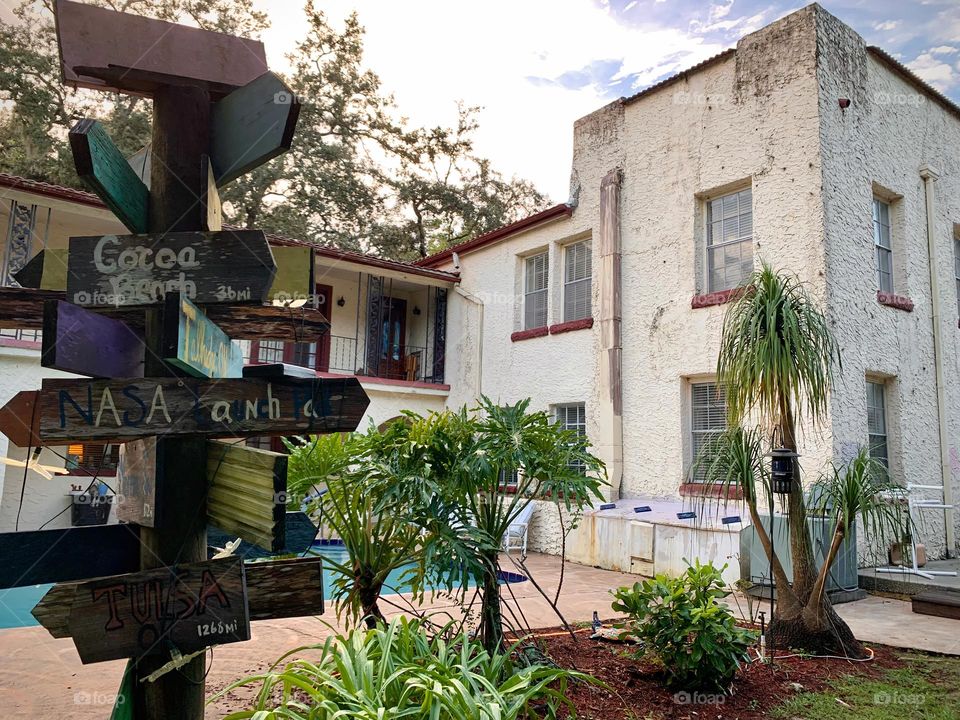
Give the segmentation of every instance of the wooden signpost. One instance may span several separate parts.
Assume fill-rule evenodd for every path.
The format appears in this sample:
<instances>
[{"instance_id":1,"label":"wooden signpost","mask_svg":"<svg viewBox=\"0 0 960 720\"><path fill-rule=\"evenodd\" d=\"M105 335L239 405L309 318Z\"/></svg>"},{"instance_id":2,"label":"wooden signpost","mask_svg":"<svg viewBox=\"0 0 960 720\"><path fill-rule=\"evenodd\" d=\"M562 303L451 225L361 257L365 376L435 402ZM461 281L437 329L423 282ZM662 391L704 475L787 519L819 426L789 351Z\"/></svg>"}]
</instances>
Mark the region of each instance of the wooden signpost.
<instances>
[{"instance_id":1,"label":"wooden signpost","mask_svg":"<svg viewBox=\"0 0 960 720\"><path fill-rule=\"evenodd\" d=\"M279 301L284 303L294 300L304 299L309 300L315 291L313 250L309 247L297 246L273 246L272 249L277 266L277 271L268 295L270 301Z\"/></svg>"},{"instance_id":2,"label":"wooden signpost","mask_svg":"<svg viewBox=\"0 0 960 720\"><path fill-rule=\"evenodd\" d=\"M148 228L149 190L113 143L100 123L89 118L78 122L70 131L69 138L77 173L104 202L130 231L143 234Z\"/></svg>"},{"instance_id":3,"label":"wooden signpost","mask_svg":"<svg viewBox=\"0 0 960 720\"><path fill-rule=\"evenodd\" d=\"M212 645L243 641L250 639L249 614L243 561L238 558L226 558L101 578L80 584L76 589L68 620L68 628L83 664L127 657L138 657L163 648L175 647L184 654Z\"/></svg>"},{"instance_id":4,"label":"wooden signpost","mask_svg":"<svg viewBox=\"0 0 960 720\"><path fill-rule=\"evenodd\" d=\"M57 637L71 636L83 663L131 657L123 683L132 718L203 720L207 660L201 652L173 672L162 671L170 659L217 644L249 639L249 620L323 612L321 559L243 564L241 557L207 560L207 522L274 550L286 547L285 457L211 443L209 439L347 431L355 429L369 402L357 379L243 375L231 338L313 340L329 330L329 321L313 308L264 304L283 295L313 294L312 256L301 248L281 252L295 267L276 284L277 265L262 231L223 231L218 188L289 148L300 108L291 92L266 66L263 46L258 42L63 0L57 0L54 15L64 83L149 96L153 101L152 138L133 168L94 120L81 121L70 133L78 172L135 235L70 238L66 275L52 264L64 256L46 253L23 269L23 288L0 288L0 322L4 327L44 329L44 364L97 379L44 380L41 390L21 392L0 409L0 430L16 445L32 447L90 441L125 442L120 480L126 498L119 509L132 524L56 531L0 556L25 559L11 564L8 581L57 582L33 613ZM72 539L79 532L103 533L86 545ZM141 356L130 338L142 339Z\"/></svg>"},{"instance_id":5,"label":"wooden signpost","mask_svg":"<svg viewBox=\"0 0 960 720\"><path fill-rule=\"evenodd\" d=\"M213 233L193 232L161 233L146 235L71 237L68 257L67 300L81 306L102 308L159 304L169 294L182 293L197 303L259 304L265 300L277 268L263 231L238 230Z\"/></svg>"},{"instance_id":6,"label":"wooden signpost","mask_svg":"<svg viewBox=\"0 0 960 720\"><path fill-rule=\"evenodd\" d=\"M100 315L70 303L54 300L44 304L44 325L42 339L41 366L84 375L94 375L104 377L139 377L143 375L145 352L145 345L142 337L133 331L121 321Z\"/></svg>"},{"instance_id":7,"label":"wooden signpost","mask_svg":"<svg viewBox=\"0 0 960 720\"><path fill-rule=\"evenodd\" d=\"M267 72L224 98L214 106L211 116L211 162L217 185L221 187L286 151L290 148L300 109L300 103L294 94L278 76L271 72Z\"/></svg>"},{"instance_id":8,"label":"wooden signpost","mask_svg":"<svg viewBox=\"0 0 960 720\"><path fill-rule=\"evenodd\" d=\"M67 258L68 248L51 249L47 248L40 251L23 266L18 272L14 273L14 278L23 288L33 288L45 290L64 290L66 286Z\"/></svg>"},{"instance_id":9,"label":"wooden signpost","mask_svg":"<svg viewBox=\"0 0 960 720\"><path fill-rule=\"evenodd\" d=\"M261 42L101 8L83 3L58 0L55 9L56 28L64 83L70 86L152 95L155 90L168 84L179 85L195 83L215 96L227 94L236 88L245 85L267 71L264 48Z\"/></svg>"},{"instance_id":10,"label":"wooden signpost","mask_svg":"<svg viewBox=\"0 0 960 720\"><path fill-rule=\"evenodd\" d=\"M240 346L229 338L215 323L211 322L195 304L182 295L169 295L164 311L163 356L166 362L196 377L225 378L240 378L243 374L243 355Z\"/></svg>"}]
</instances>

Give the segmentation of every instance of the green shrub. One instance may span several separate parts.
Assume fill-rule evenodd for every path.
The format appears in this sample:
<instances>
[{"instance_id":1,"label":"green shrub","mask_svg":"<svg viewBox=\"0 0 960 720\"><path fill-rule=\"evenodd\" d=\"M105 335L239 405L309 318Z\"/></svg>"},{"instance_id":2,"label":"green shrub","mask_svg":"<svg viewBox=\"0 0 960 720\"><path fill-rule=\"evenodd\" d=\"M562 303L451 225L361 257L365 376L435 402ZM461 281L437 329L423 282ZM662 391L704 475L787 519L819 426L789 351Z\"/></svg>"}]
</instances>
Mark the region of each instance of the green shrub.
<instances>
[{"instance_id":1,"label":"green shrub","mask_svg":"<svg viewBox=\"0 0 960 720\"><path fill-rule=\"evenodd\" d=\"M529 717L554 718L561 704L572 708L564 693L570 680L597 681L580 673L542 665L521 665L511 660L511 653L488 654L479 642L462 633L446 639L444 631L431 638L418 621L399 618L370 630L355 629L347 634L328 639L325 644L300 648L282 657L269 672L239 680L211 698L210 703L240 686L261 685L253 708L228 715L224 720L290 718L325 720L433 720L437 718L460 718L464 720L512 720ZM321 650L321 656L315 663L301 658L279 667L291 654L307 650Z\"/></svg>"},{"instance_id":2,"label":"green shrub","mask_svg":"<svg viewBox=\"0 0 960 720\"><path fill-rule=\"evenodd\" d=\"M614 591L613 610L629 614L633 633L643 641L644 651L655 655L664 665L671 685L687 690L726 692L742 660L746 660L748 647L757 639L755 633L737 627L733 613L718 601L731 593L724 588L720 570L709 564L703 565L698 561L677 579L662 575Z\"/></svg>"}]
</instances>

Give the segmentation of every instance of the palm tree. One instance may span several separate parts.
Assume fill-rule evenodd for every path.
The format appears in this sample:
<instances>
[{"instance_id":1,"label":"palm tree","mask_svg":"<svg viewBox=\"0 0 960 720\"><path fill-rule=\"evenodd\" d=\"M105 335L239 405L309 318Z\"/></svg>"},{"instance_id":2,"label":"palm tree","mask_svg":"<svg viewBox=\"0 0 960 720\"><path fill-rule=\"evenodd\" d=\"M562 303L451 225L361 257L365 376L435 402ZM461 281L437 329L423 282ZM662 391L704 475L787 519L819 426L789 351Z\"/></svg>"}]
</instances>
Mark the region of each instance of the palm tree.
<instances>
[{"instance_id":1,"label":"palm tree","mask_svg":"<svg viewBox=\"0 0 960 720\"><path fill-rule=\"evenodd\" d=\"M796 647L862 656L865 651L833 609L824 591L828 561L818 572L813 553L802 483L794 482L788 499L790 546L794 580L790 584L757 513L758 490L772 502L763 453L766 439L797 452L797 417L807 416L815 429L826 420L834 370L841 368L839 351L824 315L797 277L780 273L765 264L750 278L740 297L729 308L724 319L717 371L718 381L725 389L731 429L714 447L716 458L707 472L707 482L740 484L761 544L769 558L777 594L777 605L768 638L772 647ZM856 469L838 470L819 484L822 497L833 500L831 512L837 513L830 563L858 512L867 517L875 529L885 529L892 520L896 508L878 500L877 491L891 487L888 477L861 463ZM741 429L750 421L758 423L753 431Z\"/></svg>"}]
</instances>

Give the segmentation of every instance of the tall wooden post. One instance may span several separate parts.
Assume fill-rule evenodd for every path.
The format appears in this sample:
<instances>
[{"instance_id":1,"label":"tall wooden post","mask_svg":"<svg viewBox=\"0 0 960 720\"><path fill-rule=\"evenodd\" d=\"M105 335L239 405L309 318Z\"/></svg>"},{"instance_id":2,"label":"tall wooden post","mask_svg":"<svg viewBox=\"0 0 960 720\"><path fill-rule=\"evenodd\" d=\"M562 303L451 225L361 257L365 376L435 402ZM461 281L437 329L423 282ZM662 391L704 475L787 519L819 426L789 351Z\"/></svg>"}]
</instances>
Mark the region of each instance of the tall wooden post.
<instances>
[{"instance_id":1,"label":"tall wooden post","mask_svg":"<svg viewBox=\"0 0 960 720\"><path fill-rule=\"evenodd\" d=\"M210 98L203 88L164 86L154 93L151 184L149 215L149 232L201 231L200 191L201 185L201 157L209 152ZM163 477L156 477L157 505L165 508L163 526L156 529L143 528L141 532L141 570L206 560L206 443L202 438L178 440L160 438L157 451L164 456ZM157 648L158 652L138 660L133 695L136 720L175 718L185 720L202 720L204 714L206 657L202 655L151 683L139 681L169 660L168 648ZM160 309L150 309L148 313L145 373L147 377L162 377L177 373L162 361Z\"/></svg>"}]
</instances>

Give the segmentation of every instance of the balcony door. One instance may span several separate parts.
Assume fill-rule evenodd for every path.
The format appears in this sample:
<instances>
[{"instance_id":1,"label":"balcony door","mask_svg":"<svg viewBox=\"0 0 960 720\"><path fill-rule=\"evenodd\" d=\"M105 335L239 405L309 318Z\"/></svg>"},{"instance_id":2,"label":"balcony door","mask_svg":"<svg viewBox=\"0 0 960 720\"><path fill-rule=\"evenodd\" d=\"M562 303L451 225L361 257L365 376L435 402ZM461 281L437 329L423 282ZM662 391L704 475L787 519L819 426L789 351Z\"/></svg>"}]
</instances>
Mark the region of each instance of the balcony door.
<instances>
[{"instance_id":1,"label":"balcony door","mask_svg":"<svg viewBox=\"0 0 960 720\"><path fill-rule=\"evenodd\" d=\"M402 379L406 376L405 371L406 354L405 347L406 325L406 300L388 297L383 297L383 307L380 330L380 353L377 373L379 377L398 379Z\"/></svg>"}]
</instances>

